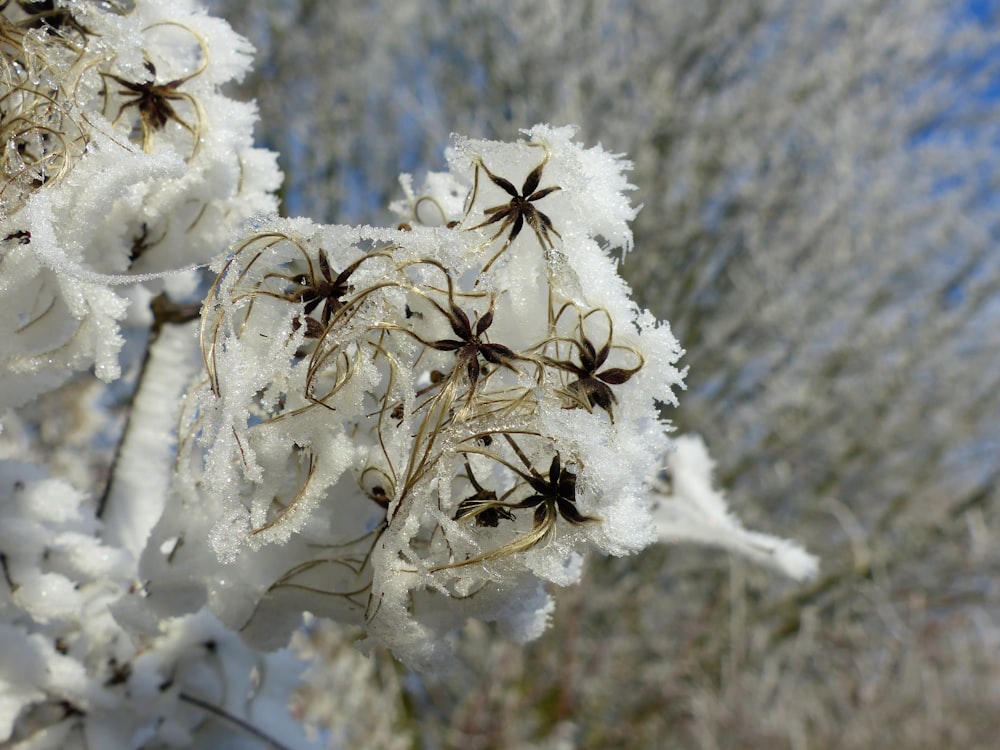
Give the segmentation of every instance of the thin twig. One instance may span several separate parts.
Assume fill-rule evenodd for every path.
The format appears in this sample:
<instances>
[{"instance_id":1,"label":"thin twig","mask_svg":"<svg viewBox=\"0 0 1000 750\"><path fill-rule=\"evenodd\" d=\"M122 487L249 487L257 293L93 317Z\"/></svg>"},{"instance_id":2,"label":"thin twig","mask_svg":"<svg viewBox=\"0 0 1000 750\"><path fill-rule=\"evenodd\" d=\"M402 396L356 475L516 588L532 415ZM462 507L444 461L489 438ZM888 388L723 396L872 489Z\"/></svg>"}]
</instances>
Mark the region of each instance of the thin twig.
<instances>
[{"instance_id":1,"label":"thin twig","mask_svg":"<svg viewBox=\"0 0 1000 750\"><path fill-rule=\"evenodd\" d=\"M276 750L291 750L291 748L265 733L245 720L231 714L218 706L185 693L181 692L178 696L180 700L195 706L213 715L228 721L253 736L267 743Z\"/></svg>"}]
</instances>

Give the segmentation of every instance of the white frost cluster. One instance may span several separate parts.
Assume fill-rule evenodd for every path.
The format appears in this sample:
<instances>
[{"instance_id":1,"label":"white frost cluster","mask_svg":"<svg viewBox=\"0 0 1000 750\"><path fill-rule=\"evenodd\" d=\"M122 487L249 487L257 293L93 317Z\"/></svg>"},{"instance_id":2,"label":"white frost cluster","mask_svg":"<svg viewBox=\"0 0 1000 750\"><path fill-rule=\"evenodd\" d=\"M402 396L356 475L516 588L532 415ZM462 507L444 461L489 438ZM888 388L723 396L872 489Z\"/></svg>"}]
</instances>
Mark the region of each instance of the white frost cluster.
<instances>
[{"instance_id":1,"label":"white frost cluster","mask_svg":"<svg viewBox=\"0 0 1000 750\"><path fill-rule=\"evenodd\" d=\"M128 305L122 286L207 262L249 216L276 208L272 194L280 181L273 154L252 147L254 105L233 101L219 92L219 85L242 76L250 64L249 45L222 21L204 16L190 0L145 0L136 3L69 0L33 14L33 4L5 3L0 15L0 288L0 410L19 405L65 381L74 372L93 366L106 382L119 376L120 323ZM174 274L132 295L145 302L154 285L189 294L196 280L192 274Z\"/></svg>"},{"instance_id":2,"label":"white frost cluster","mask_svg":"<svg viewBox=\"0 0 1000 750\"><path fill-rule=\"evenodd\" d=\"M530 639L544 631L551 606L545 583L574 584L586 549L622 556L654 542L646 476L668 446L658 404L671 403L682 379L674 364L682 353L668 327L637 307L616 270L614 254L630 244L627 162L598 148L585 149L572 140L573 129L536 126L517 144L457 139L448 154L450 173L430 176L425 190L396 206L403 222L397 230L315 225L305 220L275 220L239 244L219 266L219 276L203 311L202 345L207 377L186 402L175 492L146 552L143 571L152 604L166 613L208 605L222 620L261 647L284 644L305 611L366 625L369 636L415 667L434 665L449 654L448 638L470 617L498 622L513 638Z\"/></svg>"}]
</instances>

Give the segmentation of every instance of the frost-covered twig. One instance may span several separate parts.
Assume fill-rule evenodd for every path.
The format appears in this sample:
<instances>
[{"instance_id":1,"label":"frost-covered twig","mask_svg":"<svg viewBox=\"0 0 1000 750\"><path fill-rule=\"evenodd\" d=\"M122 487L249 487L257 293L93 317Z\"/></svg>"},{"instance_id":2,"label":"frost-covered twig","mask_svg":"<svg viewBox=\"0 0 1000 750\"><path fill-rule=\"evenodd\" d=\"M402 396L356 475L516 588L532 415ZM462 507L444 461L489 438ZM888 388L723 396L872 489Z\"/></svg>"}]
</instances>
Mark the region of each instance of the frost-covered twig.
<instances>
[{"instance_id":1,"label":"frost-covered twig","mask_svg":"<svg viewBox=\"0 0 1000 750\"><path fill-rule=\"evenodd\" d=\"M139 382L104 499L98 509L104 524L104 538L108 543L131 552L137 559L164 507L176 450L176 432L182 398L197 370L196 323L166 325L155 333L141 371Z\"/></svg>"},{"instance_id":2,"label":"frost-covered twig","mask_svg":"<svg viewBox=\"0 0 1000 750\"><path fill-rule=\"evenodd\" d=\"M749 531L729 512L723 495L712 486L712 473L714 465L701 438L696 436L682 436L674 440L675 450L668 458L665 471L656 495L658 499L654 513L661 540L666 543L691 542L722 548L776 568L797 581L814 578L818 570L818 560L796 543L757 532Z\"/></svg>"}]
</instances>

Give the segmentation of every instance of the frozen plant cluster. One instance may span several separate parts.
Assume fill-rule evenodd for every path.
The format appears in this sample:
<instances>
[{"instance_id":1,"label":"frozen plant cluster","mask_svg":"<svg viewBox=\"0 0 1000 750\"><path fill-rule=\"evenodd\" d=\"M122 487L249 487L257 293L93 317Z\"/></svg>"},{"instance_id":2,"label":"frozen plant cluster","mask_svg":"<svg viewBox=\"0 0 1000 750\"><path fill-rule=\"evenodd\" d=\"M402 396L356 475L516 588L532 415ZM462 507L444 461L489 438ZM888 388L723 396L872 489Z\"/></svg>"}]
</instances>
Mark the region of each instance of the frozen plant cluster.
<instances>
[{"instance_id":1,"label":"frozen plant cluster","mask_svg":"<svg viewBox=\"0 0 1000 750\"><path fill-rule=\"evenodd\" d=\"M190 1L97 2L75 0L57 3L6 2L0 14L0 316L0 410L20 405L66 381L72 373L92 367L105 382L119 377L120 325L131 297L141 311L151 293L166 287L178 298L192 293L198 276L178 271L209 261L248 217L277 207L272 193L281 180L272 153L252 147L255 106L230 99L219 92L221 84L241 77L249 66L251 47L221 20L207 17ZM159 276L163 280L140 288L133 284Z\"/></svg>"},{"instance_id":2,"label":"frozen plant cluster","mask_svg":"<svg viewBox=\"0 0 1000 750\"><path fill-rule=\"evenodd\" d=\"M150 605L164 617L206 607L258 649L283 646L308 612L365 628L371 643L382 644L413 669L438 668L449 660L455 636L470 617L496 623L502 634L526 642L545 630L553 605L548 586L577 583L586 551L628 555L660 539L708 542L772 562L799 579L811 575L816 563L805 553L774 557L782 542L747 532L726 513L721 494L690 491L676 465L678 489L660 502L660 532L653 517L655 469L670 449L660 407L673 404L684 374L675 367L682 352L668 326L636 306L616 269L617 255L631 249L628 162L598 147L585 148L573 140L575 129L536 125L516 144L456 138L447 155L449 172L429 175L419 191L405 175L397 229L318 225L303 219L267 220L217 262L218 276L204 305L200 337L206 377L187 395L181 420L178 461L169 502L144 551L142 570Z\"/></svg>"},{"instance_id":3,"label":"frozen plant cluster","mask_svg":"<svg viewBox=\"0 0 1000 750\"><path fill-rule=\"evenodd\" d=\"M662 545L632 558L588 562L583 587L557 592L559 612L543 638L522 650L463 633L467 668L418 728L422 745L525 747L570 715L581 747L651 747L670 737L696 737L718 747L833 746L994 747L997 729L998 598L1000 479L1000 327L996 326L1000 285L997 84L1000 68L1000 3L939 0L753 0L749 2L466 0L315 2L311 0L210 0L262 50L245 92L259 98L265 141L280 150L287 176L283 196L294 211L324 221L375 222L403 164L440 169L438 151L451 131L505 140L516 123L579 123L581 143L602 143L633 161L634 200L645 205L631 225L637 249L620 268L639 301L670 322L690 371L680 408L669 412L680 433L702 434L716 462L715 481L748 527L775 532L790 527L824 557L820 581L791 590L783 583L713 553ZM655 699L678 710L650 711ZM469 730L473 710L481 731Z\"/></svg>"},{"instance_id":4,"label":"frozen plant cluster","mask_svg":"<svg viewBox=\"0 0 1000 750\"><path fill-rule=\"evenodd\" d=\"M574 129L537 125L517 144L457 139L448 153L449 173L431 175L418 193L404 177L407 199L394 206L402 219L398 229L317 226L307 220L275 220L242 241L222 263L202 315L202 346L207 376L186 403L174 491L143 562L151 604L166 613L207 604L220 619L262 648L284 644L305 611L364 624L370 637L413 667L437 666L449 652L449 639L469 617L498 622L502 632L526 641L544 630L552 605L545 583L572 584L579 578L584 550L620 555L637 551L656 539L650 514L648 472L669 449L659 404L673 404L683 376L674 366L682 352L668 327L637 307L616 270L616 254L631 248L628 163L598 147L586 149L573 141Z\"/></svg>"}]
</instances>

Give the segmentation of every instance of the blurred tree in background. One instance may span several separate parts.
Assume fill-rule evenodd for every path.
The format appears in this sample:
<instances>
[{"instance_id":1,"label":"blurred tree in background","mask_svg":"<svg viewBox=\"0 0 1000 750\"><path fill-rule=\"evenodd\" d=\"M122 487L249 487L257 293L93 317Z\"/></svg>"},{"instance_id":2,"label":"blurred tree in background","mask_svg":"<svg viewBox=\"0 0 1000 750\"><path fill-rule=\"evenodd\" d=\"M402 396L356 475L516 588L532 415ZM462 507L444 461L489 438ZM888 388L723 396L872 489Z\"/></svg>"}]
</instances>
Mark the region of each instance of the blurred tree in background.
<instances>
[{"instance_id":1,"label":"blurred tree in background","mask_svg":"<svg viewBox=\"0 0 1000 750\"><path fill-rule=\"evenodd\" d=\"M563 593L562 614L547 635L524 650L468 633L466 672L435 682L402 681L400 730L422 747L880 747L891 740L906 747L988 747L999 732L1000 654L997 529L1000 428L1000 309L998 83L1000 20L996 3L955 4L941 0L749 0L745 2L661 0L351 2L216 0L209 5L255 43L260 57L243 93L257 98L263 115L258 139L283 155L285 212L327 221L379 221L401 170L439 168L450 131L506 140L535 122L578 123L581 139L630 156L642 210L634 226L637 249L622 266L641 302L669 321L686 349L690 391L670 417L683 432L703 433L719 464L719 479L748 525L802 540L824 560L817 582L796 588L706 551L657 548L633 560L594 561L583 586Z\"/></svg>"}]
</instances>

